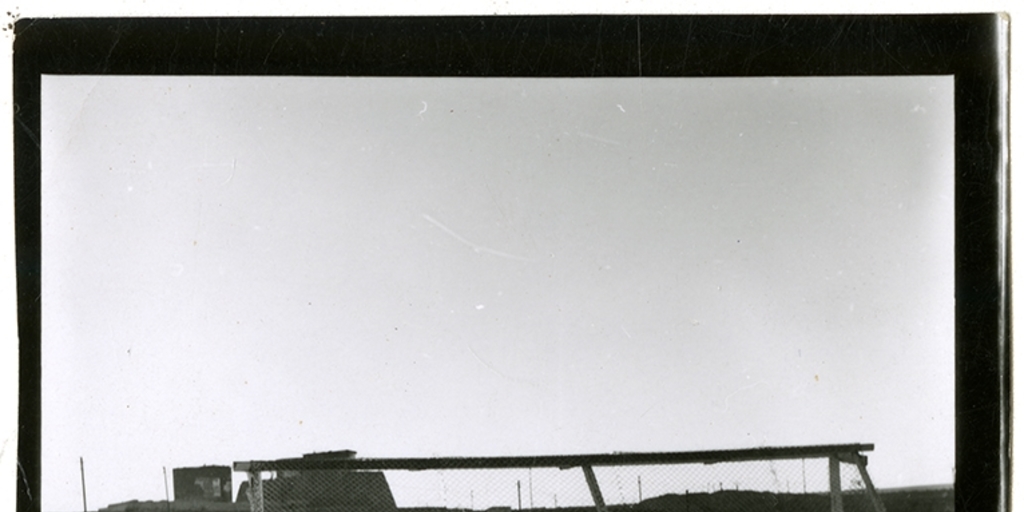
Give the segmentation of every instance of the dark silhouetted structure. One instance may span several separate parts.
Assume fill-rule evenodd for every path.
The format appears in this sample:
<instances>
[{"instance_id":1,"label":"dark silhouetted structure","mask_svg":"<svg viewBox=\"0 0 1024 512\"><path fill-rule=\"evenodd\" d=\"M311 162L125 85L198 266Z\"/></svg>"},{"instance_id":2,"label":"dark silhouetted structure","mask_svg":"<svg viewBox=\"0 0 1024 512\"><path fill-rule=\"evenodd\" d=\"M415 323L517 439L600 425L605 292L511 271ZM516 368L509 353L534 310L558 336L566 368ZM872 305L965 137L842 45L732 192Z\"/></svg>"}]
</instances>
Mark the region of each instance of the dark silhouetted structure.
<instances>
[{"instance_id":1,"label":"dark silhouetted structure","mask_svg":"<svg viewBox=\"0 0 1024 512\"><path fill-rule=\"evenodd\" d=\"M174 495L174 501L195 501L232 503L232 472L229 466L205 466L191 468L177 468L173 469Z\"/></svg>"}]
</instances>

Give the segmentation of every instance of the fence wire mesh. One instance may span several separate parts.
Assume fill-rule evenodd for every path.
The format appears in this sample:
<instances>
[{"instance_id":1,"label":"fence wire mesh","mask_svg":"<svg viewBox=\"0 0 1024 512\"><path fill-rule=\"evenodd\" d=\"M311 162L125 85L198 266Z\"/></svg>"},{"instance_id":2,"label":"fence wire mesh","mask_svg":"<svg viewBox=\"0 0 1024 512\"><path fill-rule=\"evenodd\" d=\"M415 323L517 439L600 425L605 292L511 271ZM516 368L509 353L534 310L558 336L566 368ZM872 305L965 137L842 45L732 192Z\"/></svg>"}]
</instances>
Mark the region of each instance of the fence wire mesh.
<instances>
[{"instance_id":1,"label":"fence wire mesh","mask_svg":"<svg viewBox=\"0 0 1024 512\"><path fill-rule=\"evenodd\" d=\"M885 512L879 501L873 499L864 473L852 459L818 458L702 463L591 465L556 467L401 469L286 469L249 471L247 495L252 512L584 512L761 512ZM592 470L593 481L586 477Z\"/></svg>"}]
</instances>

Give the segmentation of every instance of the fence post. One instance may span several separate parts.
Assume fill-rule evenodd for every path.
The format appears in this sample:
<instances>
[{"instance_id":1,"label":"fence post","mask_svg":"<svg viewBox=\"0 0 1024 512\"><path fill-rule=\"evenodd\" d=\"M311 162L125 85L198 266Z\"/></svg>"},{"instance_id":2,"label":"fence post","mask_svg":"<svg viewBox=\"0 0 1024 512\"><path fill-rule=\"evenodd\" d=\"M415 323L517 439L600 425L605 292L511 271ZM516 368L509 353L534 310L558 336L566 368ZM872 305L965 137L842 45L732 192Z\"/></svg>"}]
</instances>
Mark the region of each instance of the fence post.
<instances>
[{"instance_id":1,"label":"fence post","mask_svg":"<svg viewBox=\"0 0 1024 512\"><path fill-rule=\"evenodd\" d=\"M516 485L517 492L517 496L518 510L522 510L521 488L521 481L517 480Z\"/></svg>"}]
</instances>

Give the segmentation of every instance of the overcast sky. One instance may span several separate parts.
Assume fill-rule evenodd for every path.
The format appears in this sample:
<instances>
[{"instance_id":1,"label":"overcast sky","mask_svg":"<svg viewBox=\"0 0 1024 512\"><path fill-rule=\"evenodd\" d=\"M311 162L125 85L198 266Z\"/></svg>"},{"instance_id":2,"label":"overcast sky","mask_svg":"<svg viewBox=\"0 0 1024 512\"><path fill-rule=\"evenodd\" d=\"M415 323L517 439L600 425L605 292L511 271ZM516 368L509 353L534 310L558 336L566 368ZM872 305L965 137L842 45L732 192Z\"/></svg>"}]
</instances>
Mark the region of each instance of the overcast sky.
<instances>
[{"instance_id":1,"label":"overcast sky","mask_svg":"<svg viewBox=\"0 0 1024 512\"><path fill-rule=\"evenodd\" d=\"M44 511L68 511L81 507L78 457L85 457L91 509L129 499L163 499L162 468L286 457L349 447L363 456L486 455L698 450L826 443L874 442L870 470L879 487L952 482L954 461L953 77L674 79L262 78L45 76L42 95L43 213L42 481Z\"/></svg>"}]
</instances>

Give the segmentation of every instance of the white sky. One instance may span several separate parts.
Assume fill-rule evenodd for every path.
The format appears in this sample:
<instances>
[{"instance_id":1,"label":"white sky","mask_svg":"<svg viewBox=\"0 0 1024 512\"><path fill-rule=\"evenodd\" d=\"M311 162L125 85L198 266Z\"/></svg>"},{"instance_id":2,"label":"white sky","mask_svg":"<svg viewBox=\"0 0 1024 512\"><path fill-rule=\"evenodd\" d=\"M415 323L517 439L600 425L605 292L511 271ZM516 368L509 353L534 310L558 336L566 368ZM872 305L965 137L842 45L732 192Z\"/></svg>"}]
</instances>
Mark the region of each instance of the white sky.
<instances>
[{"instance_id":1,"label":"white sky","mask_svg":"<svg viewBox=\"0 0 1024 512\"><path fill-rule=\"evenodd\" d=\"M951 77L789 79L399 79L46 77L43 82L43 510L70 510L81 505L78 456L88 461L90 503L163 498L162 468L292 456L349 447L364 456L480 455L682 450L848 442L876 443L870 470L880 487L953 481L953 82Z\"/></svg>"}]
</instances>

